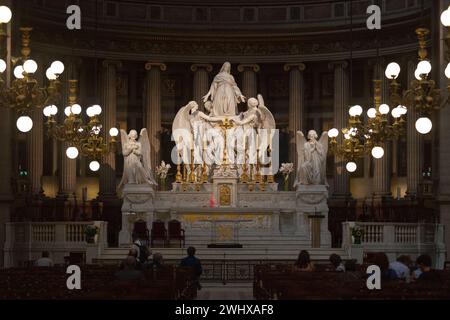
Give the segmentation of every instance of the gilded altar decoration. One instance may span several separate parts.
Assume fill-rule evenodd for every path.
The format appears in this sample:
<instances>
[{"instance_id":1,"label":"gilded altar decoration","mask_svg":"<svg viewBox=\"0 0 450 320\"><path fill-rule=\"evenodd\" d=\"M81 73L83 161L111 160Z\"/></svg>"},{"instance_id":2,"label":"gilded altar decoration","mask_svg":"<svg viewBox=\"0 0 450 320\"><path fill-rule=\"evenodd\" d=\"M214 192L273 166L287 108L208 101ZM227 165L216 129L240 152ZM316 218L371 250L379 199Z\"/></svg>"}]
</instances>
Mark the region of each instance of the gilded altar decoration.
<instances>
[{"instance_id":1,"label":"gilded altar decoration","mask_svg":"<svg viewBox=\"0 0 450 320\"><path fill-rule=\"evenodd\" d=\"M221 206L230 206L231 204L231 189L228 185L222 184L224 185L220 185L219 190L219 202Z\"/></svg>"}]
</instances>

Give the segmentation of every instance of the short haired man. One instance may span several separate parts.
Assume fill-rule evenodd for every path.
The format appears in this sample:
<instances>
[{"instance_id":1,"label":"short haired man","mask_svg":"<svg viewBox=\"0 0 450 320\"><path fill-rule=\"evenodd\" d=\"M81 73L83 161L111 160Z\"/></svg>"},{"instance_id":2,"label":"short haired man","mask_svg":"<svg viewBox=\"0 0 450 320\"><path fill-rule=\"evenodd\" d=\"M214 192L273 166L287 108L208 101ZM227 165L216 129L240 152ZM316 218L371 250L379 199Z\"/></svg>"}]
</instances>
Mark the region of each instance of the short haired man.
<instances>
[{"instance_id":1,"label":"short haired man","mask_svg":"<svg viewBox=\"0 0 450 320\"><path fill-rule=\"evenodd\" d=\"M193 267L195 274L197 278L197 284L199 289L201 289L201 287L198 281L202 273L202 268L201 263L199 259L195 257L196 249L193 247L188 247L187 252L188 256L182 259L180 263L181 268L182 267Z\"/></svg>"}]
</instances>

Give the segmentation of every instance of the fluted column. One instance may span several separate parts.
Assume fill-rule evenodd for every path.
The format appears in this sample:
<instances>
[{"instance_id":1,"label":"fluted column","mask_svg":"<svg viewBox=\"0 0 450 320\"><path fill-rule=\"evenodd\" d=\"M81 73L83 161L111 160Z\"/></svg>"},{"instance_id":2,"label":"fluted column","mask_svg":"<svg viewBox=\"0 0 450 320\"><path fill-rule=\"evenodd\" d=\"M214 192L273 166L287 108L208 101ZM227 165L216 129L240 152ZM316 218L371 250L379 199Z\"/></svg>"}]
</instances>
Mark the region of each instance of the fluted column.
<instances>
[{"instance_id":1,"label":"fluted column","mask_svg":"<svg viewBox=\"0 0 450 320\"><path fill-rule=\"evenodd\" d=\"M422 165L423 167L422 160L423 140L422 135L417 132L415 128L415 123L418 118L418 113L415 107L408 106L407 117L407 192L406 190L407 197L413 198L417 196L419 182L421 177ZM414 73L416 66L416 61L408 61L407 74L408 84L415 79Z\"/></svg>"},{"instance_id":2,"label":"fluted column","mask_svg":"<svg viewBox=\"0 0 450 320\"><path fill-rule=\"evenodd\" d=\"M101 96L103 135L105 143L109 143L111 138L109 135L110 128L117 126L116 112L117 106L117 92L116 88L117 76L117 70L121 65L120 61L108 60L102 61L101 82ZM102 199L115 197L116 193L116 176L115 153L111 152L103 156L100 172L99 197Z\"/></svg>"},{"instance_id":3,"label":"fluted column","mask_svg":"<svg viewBox=\"0 0 450 320\"><path fill-rule=\"evenodd\" d=\"M161 125L161 72L166 70L167 66L163 63L155 62L148 62L144 65L147 72L144 89L144 104L145 124L148 132L151 149L151 160L152 170L154 170L160 161L160 147Z\"/></svg>"},{"instance_id":4,"label":"fluted column","mask_svg":"<svg viewBox=\"0 0 450 320\"><path fill-rule=\"evenodd\" d=\"M248 98L255 97L256 99L257 91L257 78L256 73L260 71L260 66L256 64L239 64L238 67L238 71L242 73L242 92L244 96L248 99Z\"/></svg>"},{"instance_id":5,"label":"fluted column","mask_svg":"<svg viewBox=\"0 0 450 320\"><path fill-rule=\"evenodd\" d=\"M60 143L59 154L59 176L58 174L59 186L58 197L62 198L73 197L76 187L77 178L76 171L77 163L76 159L69 159L66 155L66 149L70 146L66 142ZM63 111L68 104L69 91L68 90L68 81L70 78L77 79L79 74L74 61L70 61L64 73L60 76L61 86L61 102L59 107L58 105L58 116L61 121L58 121L61 123L65 116Z\"/></svg>"},{"instance_id":6,"label":"fluted column","mask_svg":"<svg viewBox=\"0 0 450 320\"><path fill-rule=\"evenodd\" d=\"M380 145L384 150L384 156L380 159L374 159L373 193L373 197L376 199L388 198L391 197L391 174L392 170L391 165L391 144L388 140ZM381 104L389 104L389 84L388 80L384 75L384 69L382 63L376 63L374 71L374 79L378 79L381 80ZM394 106L390 106L391 109Z\"/></svg>"},{"instance_id":7,"label":"fluted column","mask_svg":"<svg viewBox=\"0 0 450 320\"><path fill-rule=\"evenodd\" d=\"M295 168L297 167L296 140L296 135L297 131L304 131L305 116L304 105L305 96L304 76L305 64L302 63L284 64L284 71L289 72L289 131L290 138L289 141L289 160L293 163Z\"/></svg>"},{"instance_id":8,"label":"fluted column","mask_svg":"<svg viewBox=\"0 0 450 320\"><path fill-rule=\"evenodd\" d=\"M334 70L334 126L339 130L347 126L348 120L349 87L348 70L348 63L345 61L338 61L329 64L330 69ZM345 160L341 157L336 155L334 160L335 164L334 181L334 189L333 198L350 198L350 188L349 175L345 167L346 165ZM342 133L338 137L338 143L342 144Z\"/></svg>"},{"instance_id":9,"label":"fluted column","mask_svg":"<svg viewBox=\"0 0 450 320\"><path fill-rule=\"evenodd\" d=\"M208 73L212 71L213 68L211 64L192 64L191 67L191 71L194 72L193 83L193 99L197 102L201 109L203 109L203 104L202 97L208 92L209 88L209 77Z\"/></svg>"}]
</instances>

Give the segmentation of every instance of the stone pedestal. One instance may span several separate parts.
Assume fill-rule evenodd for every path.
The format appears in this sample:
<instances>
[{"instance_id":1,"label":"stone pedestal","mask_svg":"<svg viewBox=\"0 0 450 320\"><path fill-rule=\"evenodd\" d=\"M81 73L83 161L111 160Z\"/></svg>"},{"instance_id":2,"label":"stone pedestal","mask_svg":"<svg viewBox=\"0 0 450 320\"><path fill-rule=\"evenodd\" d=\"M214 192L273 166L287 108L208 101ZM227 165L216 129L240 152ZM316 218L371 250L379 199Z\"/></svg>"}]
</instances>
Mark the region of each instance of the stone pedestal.
<instances>
[{"instance_id":1,"label":"stone pedestal","mask_svg":"<svg viewBox=\"0 0 450 320\"><path fill-rule=\"evenodd\" d=\"M119 236L119 246L123 246L127 247L131 245L132 241L132 235L134 222L138 220L142 220L146 221L148 229L151 229L154 212L154 203L155 193L152 186L144 184L129 184L124 187L123 192L122 219L122 227Z\"/></svg>"}]
</instances>

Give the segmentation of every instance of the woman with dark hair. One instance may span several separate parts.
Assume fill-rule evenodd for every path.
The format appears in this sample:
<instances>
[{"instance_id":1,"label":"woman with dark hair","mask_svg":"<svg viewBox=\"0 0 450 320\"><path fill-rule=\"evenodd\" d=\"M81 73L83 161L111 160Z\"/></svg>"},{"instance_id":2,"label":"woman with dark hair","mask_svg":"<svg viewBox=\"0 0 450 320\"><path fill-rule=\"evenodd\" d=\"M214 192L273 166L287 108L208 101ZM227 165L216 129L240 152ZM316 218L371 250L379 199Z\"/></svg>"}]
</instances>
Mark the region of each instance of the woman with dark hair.
<instances>
[{"instance_id":1,"label":"woman with dark hair","mask_svg":"<svg viewBox=\"0 0 450 320\"><path fill-rule=\"evenodd\" d=\"M312 264L310 260L310 256L307 250L302 250L299 254L297 261L296 260L295 266L296 270L301 271L305 271L310 272L314 269Z\"/></svg>"}]
</instances>

